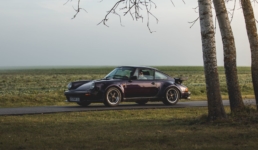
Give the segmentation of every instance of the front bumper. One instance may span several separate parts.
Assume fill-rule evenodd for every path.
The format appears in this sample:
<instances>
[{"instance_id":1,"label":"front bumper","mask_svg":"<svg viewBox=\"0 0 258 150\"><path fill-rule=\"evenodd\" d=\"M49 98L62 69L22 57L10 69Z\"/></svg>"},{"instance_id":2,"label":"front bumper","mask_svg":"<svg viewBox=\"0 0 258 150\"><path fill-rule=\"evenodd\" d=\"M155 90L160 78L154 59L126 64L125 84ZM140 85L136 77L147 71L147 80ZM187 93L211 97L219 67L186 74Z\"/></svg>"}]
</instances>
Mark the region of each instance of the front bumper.
<instances>
[{"instance_id":1,"label":"front bumper","mask_svg":"<svg viewBox=\"0 0 258 150\"><path fill-rule=\"evenodd\" d=\"M65 91L64 95L66 96L67 100L67 102L101 102L103 101L102 96L103 95L99 92L89 91L79 91L67 90L69 91Z\"/></svg>"}]
</instances>

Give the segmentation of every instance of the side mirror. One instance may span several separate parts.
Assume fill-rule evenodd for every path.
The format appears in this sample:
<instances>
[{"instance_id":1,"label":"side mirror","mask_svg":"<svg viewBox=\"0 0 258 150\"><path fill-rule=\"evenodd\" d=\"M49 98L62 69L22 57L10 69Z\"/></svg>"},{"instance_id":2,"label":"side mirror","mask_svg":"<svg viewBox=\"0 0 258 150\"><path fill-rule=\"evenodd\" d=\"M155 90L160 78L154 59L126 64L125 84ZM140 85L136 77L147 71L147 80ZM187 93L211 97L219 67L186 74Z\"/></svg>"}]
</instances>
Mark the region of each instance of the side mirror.
<instances>
[{"instance_id":1,"label":"side mirror","mask_svg":"<svg viewBox=\"0 0 258 150\"><path fill-rule=\"evenodd\" d=\"M130 80L137 80L137 76L132 76L131 75Z\"/></svg>"}]
</instances>

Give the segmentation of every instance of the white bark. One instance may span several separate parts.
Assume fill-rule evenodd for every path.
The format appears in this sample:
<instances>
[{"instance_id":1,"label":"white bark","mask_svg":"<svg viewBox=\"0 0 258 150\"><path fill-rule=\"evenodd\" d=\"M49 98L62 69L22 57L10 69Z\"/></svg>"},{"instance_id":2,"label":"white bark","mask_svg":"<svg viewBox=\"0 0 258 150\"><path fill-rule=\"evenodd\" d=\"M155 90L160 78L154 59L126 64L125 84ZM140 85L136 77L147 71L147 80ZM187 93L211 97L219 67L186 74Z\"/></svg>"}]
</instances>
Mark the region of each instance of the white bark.
<instances>
[{"instance_id":1,"label":"white bark","mask_svg":"<svg viewBox=\"0 0 258 150\"><path fill-rule=\"evenodd\" d=\"M222 100L220 92L220 87L218 74L217 69L216 49L215 40L215 36L212 13L211 4L211 0L198 0L199 10L200 25L201 29L202 45L203 57L205 74L208 105L208 113L209 119L213 120L219 118L225 118L226 116L224 108L222 102Z\"/></svg>"}]
</instances>

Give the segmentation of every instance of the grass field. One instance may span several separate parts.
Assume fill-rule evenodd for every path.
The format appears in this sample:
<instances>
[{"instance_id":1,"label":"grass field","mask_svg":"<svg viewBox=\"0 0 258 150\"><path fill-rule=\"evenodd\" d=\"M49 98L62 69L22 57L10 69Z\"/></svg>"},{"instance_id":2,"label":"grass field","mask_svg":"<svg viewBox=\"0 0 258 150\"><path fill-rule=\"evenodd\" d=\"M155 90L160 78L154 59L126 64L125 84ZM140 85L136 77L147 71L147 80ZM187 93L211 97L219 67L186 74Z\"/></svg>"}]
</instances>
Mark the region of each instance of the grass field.
<instances>
[{"instance_id":1,"label":"grass field","mask_svg":"<svg viewBox=\"0 0 258 150\"><path fill-rule=\"evenodd\" d=\"M0 107L11 107L28 106L51 105L68 105L64 102L65 98L63 94L66 89L67 84L72 81L80 80L99 79L103 78L107 73L111 71L114 67L80 67L68 68L62 67L64 68L38 68L40 69L32 68L0 69ZM182 77L180 76L188 77L188 80L183 83L188 87L192 94L191 100L206 100L206 94L205 81L203 67L170 67L162 66L160 67L155 67L162 71L174 77ZM242 94L243 98L254 98L251 76L250 67L238 67L238 75ZM227 92L225 75L224 74L224 70L223 66L218 68L220 78L221 92L223 99L228 99Z\"/></svg>"},{"instance_id":2,"label":"grass field","mask_svg":"<svg viewBox=\"0 0 258 150\"><path fill-rule=\"evenodd\" d=\"M106 150L159 150L200 149L223 150L235 149L256 150L258 138L258 113L252 112L252 108L237 117L231 114L227 119L214 122L206 122L207 108L181 108L159 109L137 110L103 111L81 112L48 114L15 116L0 116L0 150L35 149L66 149L64 150L75 149ZM229 114L229 108L225 107L226 110Z\"/></svg>"}]
</instances>

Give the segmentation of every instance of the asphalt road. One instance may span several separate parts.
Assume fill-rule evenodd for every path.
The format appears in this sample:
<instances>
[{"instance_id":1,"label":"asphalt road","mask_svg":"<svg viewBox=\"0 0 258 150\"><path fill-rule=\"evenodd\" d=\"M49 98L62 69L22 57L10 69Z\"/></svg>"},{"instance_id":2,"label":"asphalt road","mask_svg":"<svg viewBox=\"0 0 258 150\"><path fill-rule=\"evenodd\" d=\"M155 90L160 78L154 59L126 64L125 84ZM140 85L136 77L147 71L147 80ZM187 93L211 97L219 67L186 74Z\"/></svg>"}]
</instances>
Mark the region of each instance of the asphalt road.
<instances>
[{"instance_id":1,"label":"asphalt road","mask_svg":"<svg viewBox=\"0 0 258 150\"><path fill-rule=\"evenodd\" d=\"M31 107L9 108L0 108L0 114L1 116L6 115L18 115L39 114L51 113L66 112L78 112L93 111L114 110L120 110L141 109L153 109L170 108L174 108L195 107L207 107L207 101L189 101L187 102L178 102L176 105L168 106L160 102L150 102L145 105L141 106L137 104L126 104L121 103L119 106L115 107L105 107L103 103L95 104L91 105L87 107L73 106L51 106ZM255 100L244 100L245 105L255 105ZM227 100L223 100L224 107L229 105L229 101Z\"/></svg>"}]
</instances>

